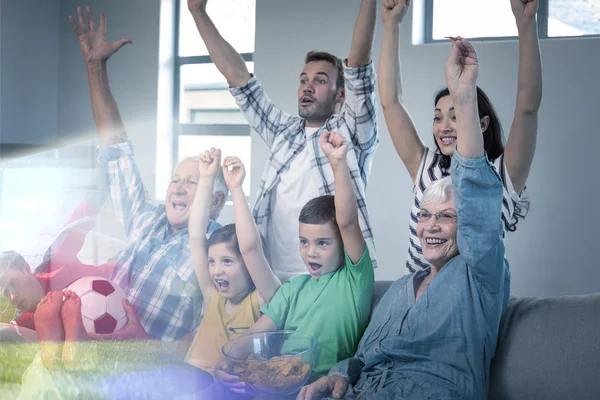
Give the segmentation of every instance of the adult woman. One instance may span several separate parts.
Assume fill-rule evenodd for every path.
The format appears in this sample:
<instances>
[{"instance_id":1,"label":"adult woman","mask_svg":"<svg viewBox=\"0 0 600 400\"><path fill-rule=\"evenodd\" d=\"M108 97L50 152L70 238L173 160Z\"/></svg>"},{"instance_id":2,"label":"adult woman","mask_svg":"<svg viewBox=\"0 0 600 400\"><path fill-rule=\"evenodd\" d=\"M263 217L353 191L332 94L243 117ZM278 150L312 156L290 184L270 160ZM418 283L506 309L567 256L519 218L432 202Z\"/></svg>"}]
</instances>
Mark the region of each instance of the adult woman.
<instances>
[{"instance_id":1,"label":"adult woman","mask_svg":"<svg viewBox=\"0 0 600 400\"><path fill-rule=\"evenodd\" d=\"M452 183L449 176L439 180L426 189L417 227L417 232L424 255L431 267L400 278L387 292L376 309L354 357L338 363L327 376L302 389L298 397L302 400L330 396L349 399L482 399L487 398L490 364L495 351L500 321L507 304L510 291L510 274L504 254L502 212L502 181L485 155L477 107L475 82L478 70L476 51L466 40L459 38L454 44L446 66L446 79L454 103L460 135L452 161Z\"/></svg>"},{"instance_id":2,"label":"adult woman","mask_svg":"<svg viewBox=\"0 0 600 400\"><path fill-rule=\"evenodd\" d=\"M435 105L433 129L437 150L428 149L419 137L410 116L401 101L402 87L398 49L399 26L410 4L410 0L385 0L383 10L383 36L379 72L379 88L381 103L389 131L396 150L413 180L415 197L409 221L410 233L410 243L406 266L411 272L428 266L416 235L416 224L423 192L430 183L450 174L450 163L459 130L457 124L453 101L447 89L440 91L435 98ZM503 219L505 230L514 231L518 218L526 214L528 203L520 196L524 189L534 155L537 132L537 116L542 94L542 77L536 18L538 0L510 0L519 33L519 62L518 91L514 116L508 140L504 148L501 125L492 105L483 91L477 87L477 98L480 122L484 138L484 148L502 179L504 188Z\"/></svg>"}]
</instances>

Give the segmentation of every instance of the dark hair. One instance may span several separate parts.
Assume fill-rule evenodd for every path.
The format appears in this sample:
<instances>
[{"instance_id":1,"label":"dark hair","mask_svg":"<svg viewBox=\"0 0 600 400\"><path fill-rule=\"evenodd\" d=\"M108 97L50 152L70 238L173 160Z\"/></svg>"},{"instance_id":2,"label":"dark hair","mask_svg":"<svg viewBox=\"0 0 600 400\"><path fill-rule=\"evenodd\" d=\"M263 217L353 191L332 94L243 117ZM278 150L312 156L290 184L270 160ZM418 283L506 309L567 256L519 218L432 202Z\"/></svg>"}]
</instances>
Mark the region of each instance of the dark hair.
<instances>
[{"instance_id":1,"label":"dark hair","mask_svg":"<svg viewBox=\"0 0 600 400\"><path fill-rule=\"evenodd\" d=\"M505 149L503 133L499 118L489 98L481 88L477 86L477 96L478 114L480 119L486 116L490 117L487 129L483 134L484 142L484 149L489 160L495 160L503 154ZM514 232L517 224L519 220L524 218L529 208L530 202L524 196L520 202L514 202L514 209L512 221L506 221L505 226L508 231ZM451 162L451 157L441 153L439 146L434 136L435 145L440 154L440 166L445 169L450 168ZM450 95L449 88L444 88L437 93L435 97L434 105L435 107L441 98Z\"/></svg>"},{"instance_id":2,"label":"dark hair","mask_svg":"<svg viewBox=\"0 0 600 400\"><path fill-rule=\"evenodd\" d=\"M499 157L504 153L504 141L502 129L499 118L490 100L483 90L477 87L477 101L479 117L481 119L486 116L490 117L487 129L483 134L484 140L484 148L490 160L494 160ZM441 160L439 165L443 168L449 168L451 163L451 157L442 154L440 150ZM444 88L437 93L435 97L434 105L435 107L441 98L450 95L448 88ZM438 143L434 139L438 152L440 149Z\"/></svg>"},{"instance_id":3,"label":"dark hair","mask_svg":"<svg viewBox=\"0 0 600 400\"><path fill-rule=\"evenodd\" d=\"M29 266L27 262L20 253L13 251L6 251L1 253L0 254L0 274L4 273L11 270L22 271L26 271Z\"/></svg>"},{"instance_id":4,"label":"dark hair","mask_svg":"<svg viewBox=\"0 0 600 400\"><path fill-rule=\"evenodd\" d=\"M228 245L229 248L241 257L241 253L239 248L239 244L237 236L235 224L228 224L216 230L211 234L206 243L206 247L207 249L216 244L224 243ZM263 252L268 264L272 267L270 255L264 238L261 233L261 243Z\"/></svg>"},{"instance_id":5,"label":"dark hair","mask_svg":"<svg viewBox=\"0 0 600 400\"><path fill-rule=\"evenodd\" d=\"M300 213L299 218L299 223L312 224L325 224L331 221L337 229L337 224L335 216L335 204L333 195L325 195L314 198L305 204Z\"/></svg>"},{"instance_id":6,"label":"dark hair","mask_svg":"<svg viewBox=\"0 0 600 400\"><path fill-rule=\"evenodd\" d=\"M335 56L327 52L315 51L311 51L306 54L305 60L305 64L308 64L310 62L321 61L325 61L331 64L336 67L337 72L337 76L336 85L338 89L343 88L345 84L344 79L344 73L342 60Z\"/></svg>"}]
</instances>

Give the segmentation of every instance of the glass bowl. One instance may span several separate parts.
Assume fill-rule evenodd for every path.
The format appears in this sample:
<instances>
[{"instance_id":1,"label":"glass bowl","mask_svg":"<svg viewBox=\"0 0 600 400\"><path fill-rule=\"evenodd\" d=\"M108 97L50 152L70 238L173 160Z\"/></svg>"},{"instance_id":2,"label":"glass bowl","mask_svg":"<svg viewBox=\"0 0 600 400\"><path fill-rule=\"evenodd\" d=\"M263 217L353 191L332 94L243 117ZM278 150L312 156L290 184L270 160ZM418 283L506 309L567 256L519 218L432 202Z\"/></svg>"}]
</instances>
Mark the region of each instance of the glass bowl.
<instances>
[{"instance_id":1,"label":"glass bowl","mask_svg":"<svg viewBox=\"0 0 600 400\"><path fill-rule=\"evenodd\" d=\"M293 331L279 330L242 335L230 341L222 347L222 352L228 364L230 373L236 376L250 388L250 395L292 395L303 387L310 378L316 353L317 341L313 336Z\"/></svg>"}]
</instances>

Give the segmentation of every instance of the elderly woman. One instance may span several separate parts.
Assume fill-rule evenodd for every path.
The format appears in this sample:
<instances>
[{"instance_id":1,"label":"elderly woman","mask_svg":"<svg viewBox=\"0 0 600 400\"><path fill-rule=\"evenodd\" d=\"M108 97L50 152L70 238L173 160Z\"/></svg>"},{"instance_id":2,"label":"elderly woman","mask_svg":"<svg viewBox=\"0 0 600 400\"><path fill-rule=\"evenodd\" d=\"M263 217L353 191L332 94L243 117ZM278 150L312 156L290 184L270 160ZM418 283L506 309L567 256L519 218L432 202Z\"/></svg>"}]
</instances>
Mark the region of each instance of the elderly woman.
<instances>
[{"instance_id":1,"label":"elderly woman","mask_svg":"<svg viewBox=\"0 0 600 400\"><path fill-rule=\"evenodd\" d=\"M451 167L451 176L435 182L426 190L418 220L417 234L430 267L397 280L387 292L376 309L354 357L343 361L334 366L327 376L302 389L297 399L309 399L327 397L354 399L487 399L490 364L495 351L501 317L506 307L510 290L510 276L502 236L502 181L485 155L477 105L476 79L478 70L477 56L473 46L461 37L454 41L446 67L446 79L454 103L459 136Z\"/></svg>"}]
</instances>

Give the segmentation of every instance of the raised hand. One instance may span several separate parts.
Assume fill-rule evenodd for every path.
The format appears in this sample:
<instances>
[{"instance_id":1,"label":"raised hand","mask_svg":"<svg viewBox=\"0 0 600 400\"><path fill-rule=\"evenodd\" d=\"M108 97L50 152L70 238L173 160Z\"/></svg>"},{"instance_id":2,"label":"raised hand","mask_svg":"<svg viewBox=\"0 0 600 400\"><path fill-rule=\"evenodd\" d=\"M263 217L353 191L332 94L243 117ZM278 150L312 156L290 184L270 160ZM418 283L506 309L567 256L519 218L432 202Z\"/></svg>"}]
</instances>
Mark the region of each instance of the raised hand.
<instances>
[{"instance_id":1,"label":"raised hand","mask_svg":"<svg viewBox=\"0 0 600 400\"><path fill-rule=\"evenodd\" d=\"M200 178L214 178L217 174L220 167L221 157L221 150L211 147L210 149L205 151L199 155L199 170Z\"/></svg>"},{"instance_id":2,"label":"raised hand","mask_svg":"<svg viewBox=\"0 0 600 400\"><path fill-rule=\"evenodd\" d=\"M511 0L511 5L512 11L518 24L527 20L534 20L538 9L539 0Z\"/></svg>"},{"instance_id":3,"label":"raised hand","mask_svg":"<svg viewBox=\"0 0 600 400\"><path fill-rule=\"evenodd\" d=\"M383 23L399 23L402 21L411 5L411 0L384 0L382 13Z\"/></svg>"},{"instance_id":4,"label":"raised hand","mask_svg":"<svg viewBox=\"0 0 600 400\"><path fill-rule=\"evenodd\" d=\"M455 95L465 91L472 91L476 90L476 81L478 73L478 58L474 47L465 38L459 37L453 42L451 51L445 67L446 82L450 93Z\"/></svg>"},{"instance_id":5,"label":"raised hand","mask_svg":"<svg viewBox=\"0 0 600 400\"><path fill-rule=\"evenodd\" d=\"M325 376L309 385L302 388L298 395L296 400L303 400L320 399L323 397L332 397L339 400L345 393L347 389L347 382L346 378L339 376Z\"/></svg>"},{"instance_id":6,"label":"raised hand","mask_svg":"<svg viewBox=\"0 0 600 400\"><path fill-rule=\"evenodd\" d=\"M246 174L245 167L241 160L237 157L232 156L226 157L223 163L223 171L226 184L230 190L237 187L241 187Z\"/></svg>"},{"instance_id":7,"label":"raised hand","mask_svg":"<svg viewBox=\"0 0 600 400\"><path fill-rule=\"evenodd\" d=\"M77 7L78 24L70 14L69 19L80 42L80 46L86 63L104 61L108 60L108 58L126 44L132 43L132 40L123 38L112 43L107 40L106 35L106 22L104 14L100 12L100 23L97 28L91 7L87 5L86 10L88 14L88 24L86 24L81 7Z\"/></svg>"},{"instance_id":8,"label":"raised hand","mask_svg":"<svg viewBox=\"0 0 600 400\"><path fill-rule=\"evenodd\" d=\"M188 8L191 12L196 11L204 11L206 10L207 0L188 0Z\"/></svg>"},{"instance_id":9,"label":"raised hand","mask_svg":"<svg viewBox=\"0 0 600 400\"><path fill-rule=\"evenodd\" d=\"M338 133L329 131L324 131L320 138L320 145L324 153L327 157L331 163L342 160L345 160L346 155L349 150L349 145L348 140Z\"/></svg>"}]
</instances>

